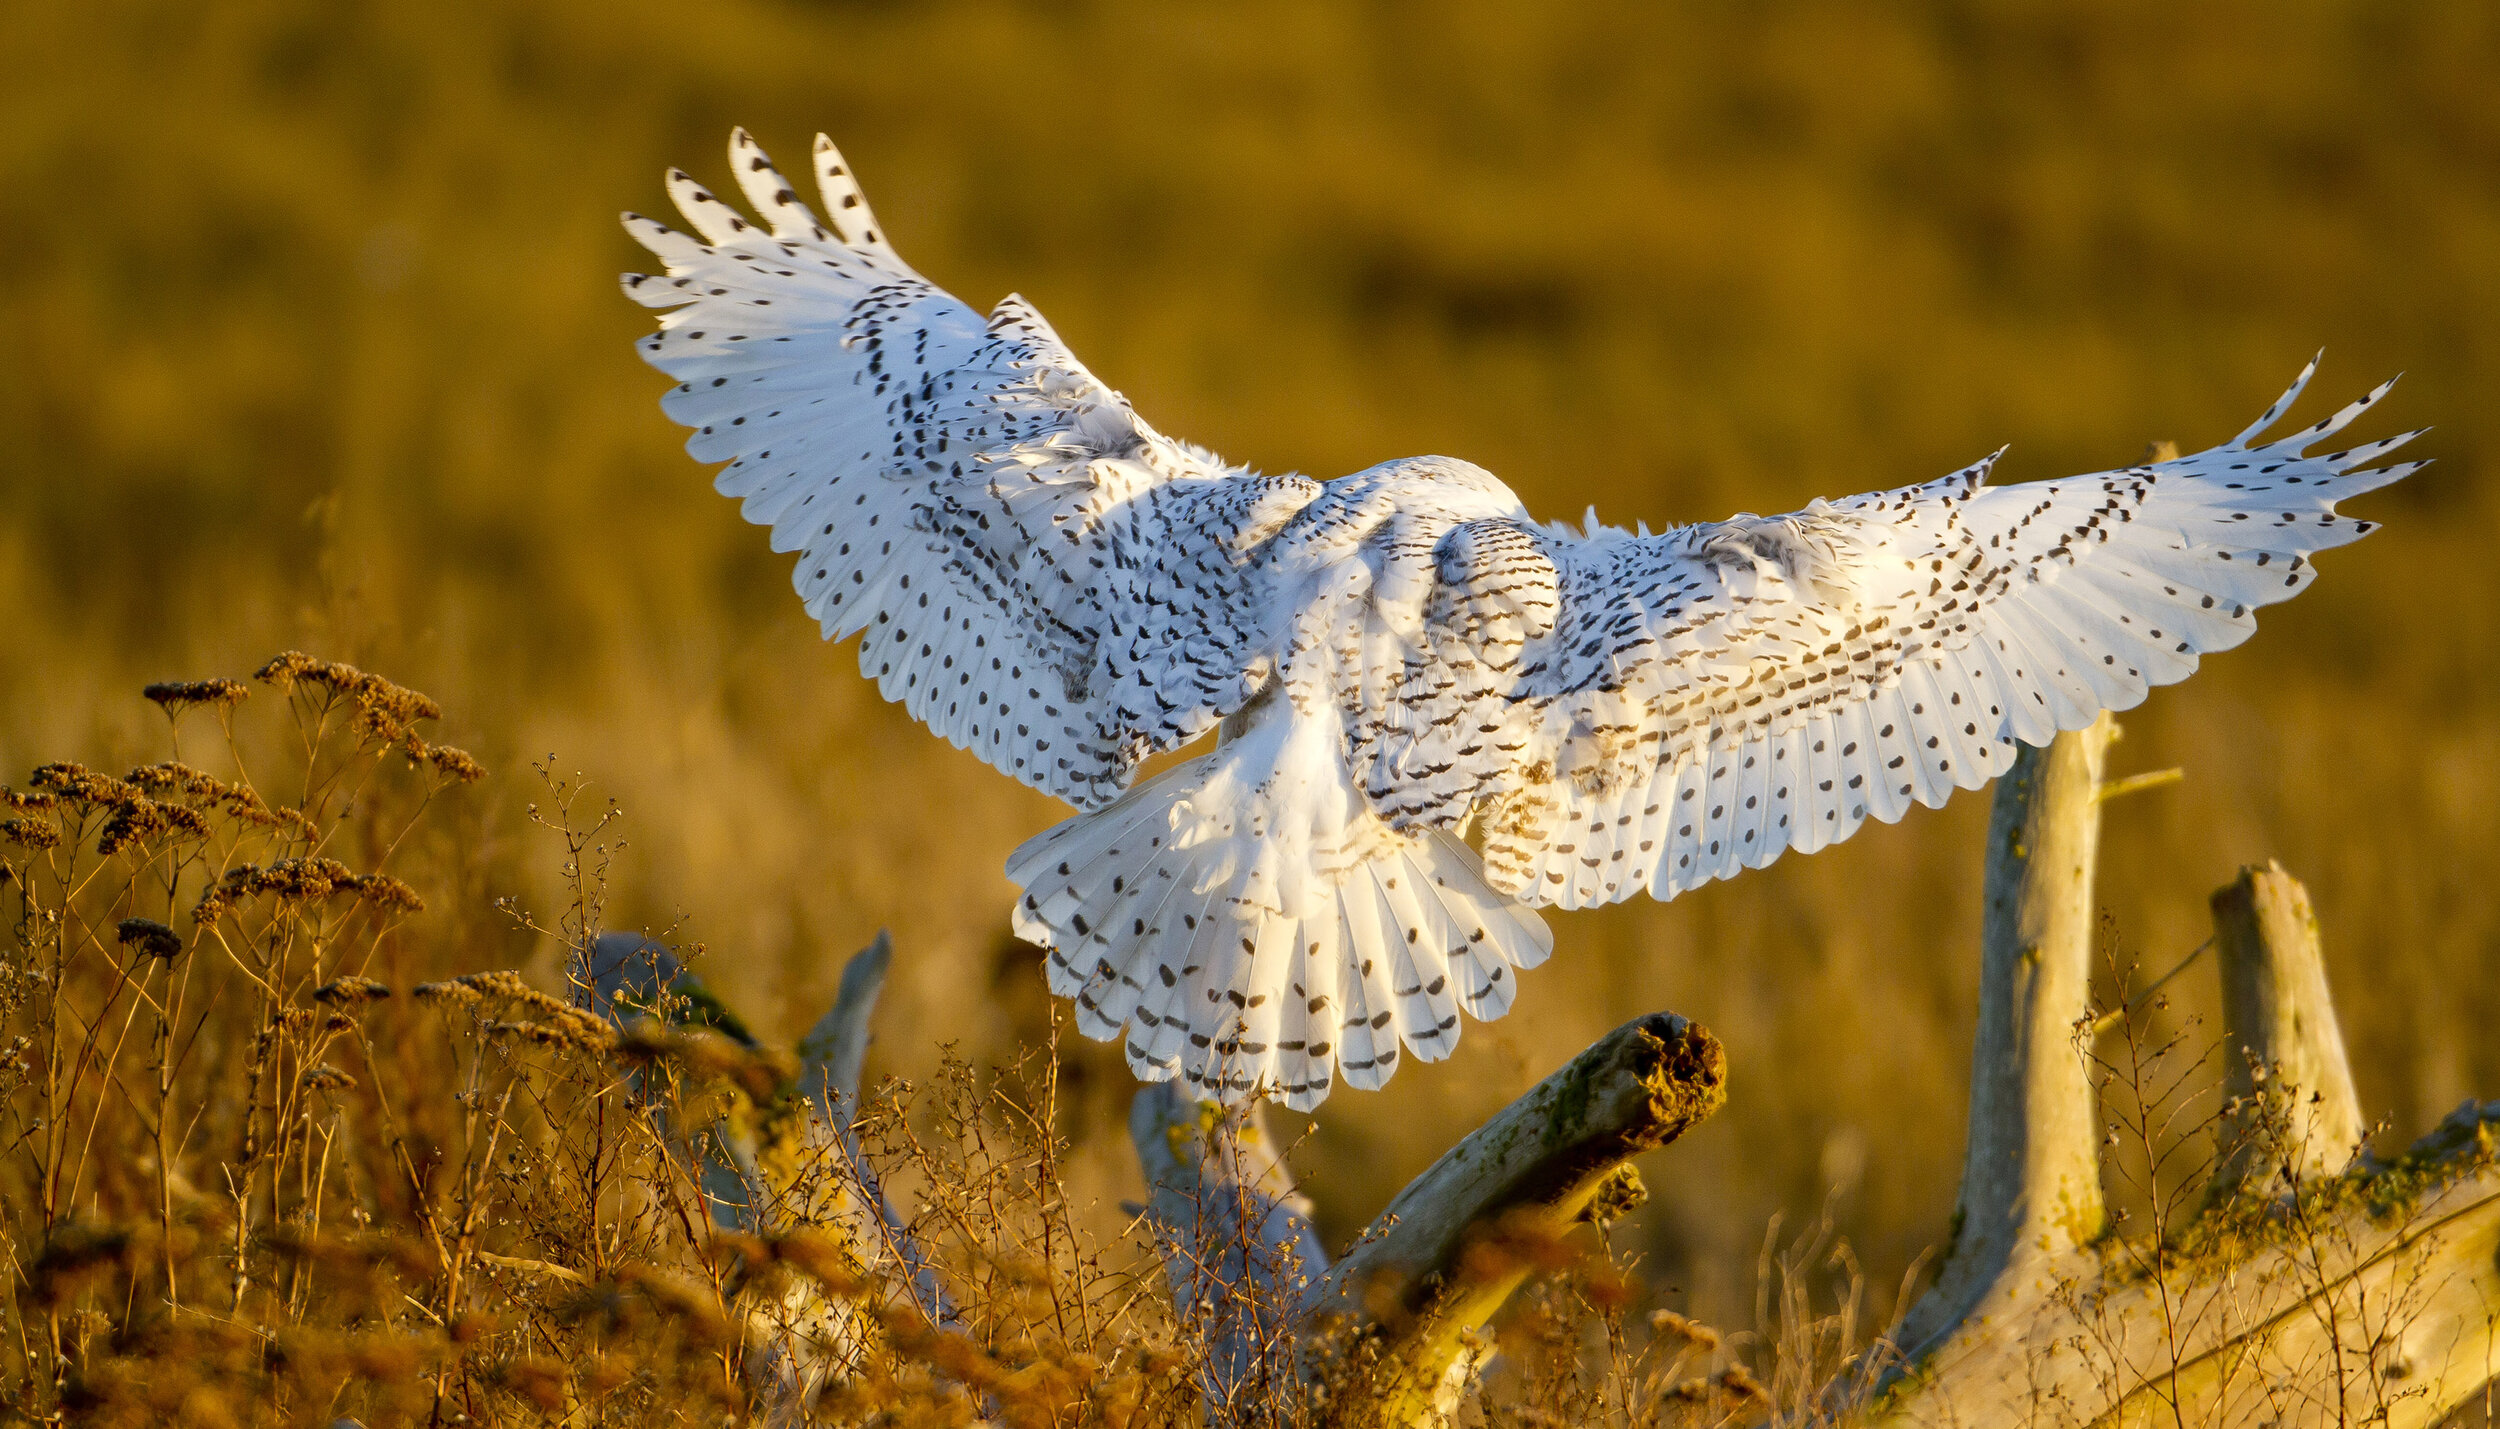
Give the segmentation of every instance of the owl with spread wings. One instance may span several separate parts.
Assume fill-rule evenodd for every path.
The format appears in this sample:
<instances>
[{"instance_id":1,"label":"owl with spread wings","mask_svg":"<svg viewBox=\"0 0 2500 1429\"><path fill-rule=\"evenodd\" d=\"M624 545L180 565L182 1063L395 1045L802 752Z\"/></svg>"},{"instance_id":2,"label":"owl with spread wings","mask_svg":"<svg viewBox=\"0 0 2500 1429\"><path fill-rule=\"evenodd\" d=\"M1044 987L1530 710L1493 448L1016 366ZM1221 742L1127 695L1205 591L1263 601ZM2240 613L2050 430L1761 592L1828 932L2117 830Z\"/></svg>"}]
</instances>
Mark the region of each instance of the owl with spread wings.
<instances>
[{"instance_id":1,"label":"owl with spread wings","mask_svg":"<svg viewBox=\"0 0 2500 1429\"><path fill-rule=\"evenodd\" d=\"M2369 465L2413 434L2309 456L2387 392L2384 385L2310 428L2266 440L2316 365L2239 437L2205 452L2085 476L1988 488L1990 457L1932 483L1658 532L1538 523L1492 473L1453 457L1404 458L1331 480L1259 473L1154 430L1014 295L983 317L901 260L830 141L814 150L821 217L742 130L728 154L752 219L679 170L667 185L692 234L628 213L625 227L666 269L623 279L627 295L663 312L641 355L675 382L662 406L777 552L796 553L795 589L829 640L858 636L861 671L938 735L1080 811L1011 855L1015 931L1047 951L1047 978L1091 1037L1122 1040L1133 1071L1228 1103L1264 1093L1306 1110L1344 1080L1377 1089L1403 1059L1449 1056L1467 1017L1500 1018L1553 941L1537 911L1676 894L1846 837L2004 773L2015 750L2127 707L2252 634L2254 610L2305 588L2317 554L2374 529L2335 508L2421 465ZM1138 784L1140 763L1213 734L1212 748Z\"/></svg>"}]
</instances>

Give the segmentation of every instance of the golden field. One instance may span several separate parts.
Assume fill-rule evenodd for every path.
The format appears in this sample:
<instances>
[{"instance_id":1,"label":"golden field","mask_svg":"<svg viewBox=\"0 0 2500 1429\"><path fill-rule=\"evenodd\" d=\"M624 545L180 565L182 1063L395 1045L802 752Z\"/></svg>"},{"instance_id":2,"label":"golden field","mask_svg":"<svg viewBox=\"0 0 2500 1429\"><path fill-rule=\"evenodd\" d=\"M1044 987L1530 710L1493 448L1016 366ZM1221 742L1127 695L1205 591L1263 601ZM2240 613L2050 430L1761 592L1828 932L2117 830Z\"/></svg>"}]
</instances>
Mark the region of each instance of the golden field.
<instances>
[{"instance_id":1,"label":"golden field","mask_svg":"<svg viewBox=\"0 0 2500 1429\"><path fill-rule=\"evenodd\" d=\"M2102 893L2124 945L2157 972L2204 938L2204 896L2244 862L2278 856L2314 890L2362 1097L2404 1142L2470 1093L2500 1092L2500 567L2490 558L2500 326L2500 14L2476 5L2371 3L1674 7L715 3L90 3L0 10L0 242L7 379L0 384L0 781L54 758L113 769L162 755L145 680L241 674L290 646L380 670L443 701L442 734L496 771L454 815L464 845L405 934L407 977L551 964L556 948L494 916L493 897L557 902L555 858L523 818L545 757L627 811L608 923L704 945L703 975L766 1035L795 1039L828 1003L842 957L888 926L901 950L870 1070L927 1076L946 1043L993 1058L1048 1028L1036 958L1007 940L1005 853L1063 811L921 732L817 639L775 557L685 455L630 344L649 322L613 285L642 261L614 214L659 208L666 165L716 180L733 123L793 163L820 127L841 141L907 259L978 306L1019 290L1158 427L1266 468L1335 476L1393 456L1441 451L1494 469L1540 514L1671 523L1928 479L2010 442L2001 481L2094 470L2236 433L2321 344L2329 358L2301 421L2402 368L2411 375L2361 437L2428 422L2431 470L2355 509L2387 524L2240 649L2126 717L2119 769L2185 768L2185 783L2110 805ZM1298 1157L1329 1232L1348 1235L1447 1143L1609 1027L1658 1007L1705 1022L1730 1052L1727 1110L1646 1168L1654 1198L1637 1222L1654 1274L1711 1318L1746 1319L1765 1222L1833 1205L1878 1287L1943 1238L1957 1179L1976 961L1982 798L1676 901L1554 916L1558 949L1505 1022L1470 1028L1456 1058L1327 1102ZM1094 1130L1073 1173L1084 1196L1134 1196L1117 1055L1081 1047L1069 1075ZM2211 1005L2210 977L2182 979L2181 1013Z\"/></svg>"}]
</instances>

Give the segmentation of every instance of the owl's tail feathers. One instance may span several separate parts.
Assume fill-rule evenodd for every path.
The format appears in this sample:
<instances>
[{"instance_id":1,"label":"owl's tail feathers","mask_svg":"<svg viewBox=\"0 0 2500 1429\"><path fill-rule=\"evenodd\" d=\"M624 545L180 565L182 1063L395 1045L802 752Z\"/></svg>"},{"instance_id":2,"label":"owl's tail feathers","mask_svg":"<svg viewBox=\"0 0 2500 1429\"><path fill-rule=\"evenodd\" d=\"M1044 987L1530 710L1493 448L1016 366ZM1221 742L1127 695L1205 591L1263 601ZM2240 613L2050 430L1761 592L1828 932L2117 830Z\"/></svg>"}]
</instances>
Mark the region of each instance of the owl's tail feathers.
<instances>
[{"instance_id":1,"label":"owl's tail feathers","mask_svg":"<svg viewBox=\"0 0 2500 1429\"><path fill-rule=\"evenodd\" d=\"M1354 1087L1376 1089L1393 1074L1403 1051L1427 1062L1449 1056L1460 1035L1460 1012L1489 1021L1509 1009L1519 970L1542 962L1553 944L1541 917L1490 887L1475 853L1447 834L1399 835L1372 815L1348 783L1342 795L1303 784L1299 797L1264 808L1271 783L1239 779L1235 746L1172 768L1107 808L1064 821L1012 854L1006 872L1024 891L1014 914L1017 934L1046 948L1051 989L1074 1000L1079 1029L1100 1041L1124 1036L1129 1065L1143 1081L1184 1077L1197 1095L1231 1104L1266 1089L1297 1111L1314 1107L1327 1097L1339 1066Z\"/></svg>"}]
</instances>

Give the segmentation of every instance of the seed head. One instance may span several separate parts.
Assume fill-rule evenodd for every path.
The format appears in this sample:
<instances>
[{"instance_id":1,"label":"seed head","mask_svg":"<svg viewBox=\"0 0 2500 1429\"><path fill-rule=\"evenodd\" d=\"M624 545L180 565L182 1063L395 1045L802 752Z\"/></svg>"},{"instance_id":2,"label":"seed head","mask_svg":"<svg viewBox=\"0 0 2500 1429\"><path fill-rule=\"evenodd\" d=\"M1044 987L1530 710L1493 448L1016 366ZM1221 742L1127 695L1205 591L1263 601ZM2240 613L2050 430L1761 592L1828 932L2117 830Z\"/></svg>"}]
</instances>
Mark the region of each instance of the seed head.
<instances>
[{"instance_id":1,"label":"seed head","mask_svg":"<svg viewBox=\"0 0 2500 1429\"><path fill-rule=\"evenodd\" d=\"M162 706L170 716L177 717L193 705L229 706L247 697L248 689L239 682L225 678L193 681L151 683L141 691L145 698Z\"/></svg>"},{"instance_id":2,"label":"seed head","mask_svg":"<svg viewBox=\"0 0 2500 1429\"><path fill-rule=\"evenodd\" d=\"M126 782L96 773L75 762L64 761L45 764L34 770L31 779L36 789L72 801L100 807L116 807L142 798L139 790Z\"/></svg>"},{"instance_id":3,"label":"seed head","mask_svg":"<svg viewBox=\"0 0 2500 1429\"><path fill-rule=\"evenodd\" d=\"M1731 1364L1718 1375L1717 1382L1722 1391L1734 1399L1765 1405L1771 1403L1771 1395L1743 1364Z\"/></svg>"},{"instance_id":4,"label":"seed head","mask_svg":"<svg viewBox=\"0 0 2500 1429\"><path fill-rule=\"evenodd\" d=\"M144 798L136 798L114 807L98 835L97 852L108 857L134 845L168 832L171 826L166 806ZM205 832L204 821L200 831Z\"/></svg>"},{"instance_id":5,"label":"seed head","mask_svg":"<svg viewBox=\"0 0 2500 1429\"><path fill-rule=\"evenodd\" d=\"M339 888L354 893L370 906L394 912L413 913L423 911L424 901L410 886L394 877L382 874L355 875L340 881Z\"/></svg>"},{"instance_id":6,"label":"seed head","mask_svg":"<svg viewBox=\"0 0 2500 1429\"><path fill-rule=\"evenodd\" d=\"M486 778L486 771L478 761L465 751L455 747L436 745L426 749L425 757L439 775L451 781L463 784L473 784Z\"/></svg>"},{"instance_id":7,"label":"seed head","mask_svg":"<svg viewBox=\"0 0 2500 1429\"><path fill-rule=\"evenodd\" d=\"M229 791L221 781L189 765L173 761L166 761L131 769L123 779L151 796L162 798L175 795L213 802L227 795Z\"/></svg>"},{"instance_id":8,"label":"seed head","mask_svg":"<svg viewBox=\"0 0 2500 1429\"><path fill-rule=\"evenodd\" d=\"M58 824L48 819L13 817L0 820L0 838L23 847L39 851L53 849L63 841Z\"/></svg>"},{"instance_id":9,"label":"seed head","mask_svg":"<svg viewBox=\"0 0 2500 1429\"><path fill-rule=\"evenodd\" d=\"M1649 1317L1649 1323L1654 1334L1679 1340L1703 1352L1716 1350L1722 1340L1716 1330L1671 1310L1658 1310Z\"/></svg>"},{"instance_id":10,"label":"seed head","mask_svg":"<svg viewBox=\"0 0 2500 1429\"><path fill-rule=\"evenodd\" d=\"M315 989L313 995L316 1001L335 1007L354 1007L391 996L391 989L381 981L358 975L348 975L333 980Z\"/></svg>"},{"instance_id":11,"label":"seed head","mask_svg":"<svg viewBox=\"0 0 2500 1429\"><path fill-rule=\"evenodd\" d=\"M310 902L326 898L340 891L356 891L358 877L336 860L318 857L280 859L266 866L246 865L230 870L202 896L193 913L194 923L203 926L224 916L240 898L256 895L274 896L281 904Z\"/></svg>"},{"instance_id":12,"label":"seed head","mask_svg":"<svg viewBox=\"0 0 2500 1429\"><path fill-rule=\"evenodd\" d=\"M279 689L291 690L298 678L310 671L326 668L323 663L300 651L287 651L271 659L254 672L253 678Z\"/></svg>"},{"instance_id":13,"label":"seed head","mask_svg":"<svg viewBox=\"0 0 2500 1429\"><path fill-rule=\"evenodd\" d=\"M264 664L254 677L277 688L293 691L298 685L315 686L350 701L356 709L358 727L387 745L406 739L416 721L440 719L440 707L429 697L343 662L324 662L298 651L288 651Z\"/></svg>"},{"instance_id":14,"label":"seed head","mask_svg":"<svg viewBox=\"0 0 2500 1429\"><path fill-rule=\"evenodd\" d=\"M122 946L134 948L139 955L171 960L183 951L182 939L168 925L142 916L123 919L117 926L118 941Z\"/></svg>"},{"instance_id":15,"label":"seed head","mask_svg":"<svg viewBox=\"0 0 2500 1429\"><path fill-rule=\"evenodd\" d=\"M306 1070L299 1079L299 1086L307 1092L338 1091L354 1085L353 1079L345 1072L325 1064L315 1066Z\"/></svg>"}]
</instances>

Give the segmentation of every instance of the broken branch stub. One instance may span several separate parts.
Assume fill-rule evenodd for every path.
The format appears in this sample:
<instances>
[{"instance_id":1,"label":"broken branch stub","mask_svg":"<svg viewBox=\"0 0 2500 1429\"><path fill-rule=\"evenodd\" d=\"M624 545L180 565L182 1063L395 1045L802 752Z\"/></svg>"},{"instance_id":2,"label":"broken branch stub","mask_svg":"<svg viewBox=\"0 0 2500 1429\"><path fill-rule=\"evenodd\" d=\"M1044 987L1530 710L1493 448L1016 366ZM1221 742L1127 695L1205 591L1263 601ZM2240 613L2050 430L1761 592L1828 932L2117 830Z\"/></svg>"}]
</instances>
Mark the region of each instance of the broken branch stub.
<instances>
[{"instance_id":1,"label":"broken branch stub","mask_svg":"<svg viewBox=\"0 0 2500 1429\"><path fill-rule=\"evenodd\" d=\"M1589 1212L1602 1193L1621 1194L1620 1171L1632 1157L1671 1142L1724 1103L1725 1053L1710 1032L1678 1016L1660 1013L1626 1024L1593 1045L1453 1147L1400 1193L1352 1250L1319 1280L1307 1308L1306 1344L1326 1344L1304 1372L1328 1383L1332 1424L1406 1426L1446 1411L1454 1379L1463 1378L1466 1341L1528 1277L1531 1266L1519 1257L1470 1254L1504 1236L1560 1237Z\"/></svg>"},{"instance_id":2,"label":"broken branch stub","mask_svg":"<svg viewBox=\"0 0 2500 1429\"><path fill-rule=\"evenodd\" d=\"M2306 889L2273 861L2262 867L2249 866L2211 898L2224 1001L2226 1092L2240 1108L2218 1183L2227 1185L2269 1175L2279 1163L2299 1182L2335 1175L2349 1165L2366 1132L2325 973L2317 923Z\"/></svg>"},{"instance_id":3,"label":"broken branch stub","mask_svg":"<svg viewBox=\"0 0 2500 1429\"><path fill-rule=\"evenodd\" d=\"M1919 1355L1941 1338L1990 1321L1972 1313L1982 1300L2041 1290L2030 1270L2053 1262L2099 1233L2104 1220L2093 1097L2085 1066L2073 1047L2076 1023L2088 1012L2094 924L2093 887L2100 823L2097 805L2106 752L2118 729L2106 712L2086 729L2059 734L2046 748L2022 747L1994 793L1985 864L1979 1015L1974 1041L1965 1167L1950 1254L1937 1283L1903 1321L1902 1343Z\"/></svg>"},{"instance_id":4,"label":"broken branch stub","mask_svg":"<svg viewBox=\"0 0 2500 1429\"><path fill-rule=\"evenodd\" d=\"M799 1042L802 1090L816 1100L820 1113L846 1126L855 1115L874 1011L892 960L892 944L889 932L881 928L873 941L846 964L833 1005Z\"/></svg>"}]
</instances>

